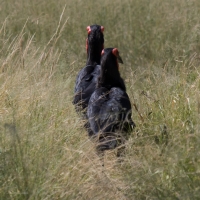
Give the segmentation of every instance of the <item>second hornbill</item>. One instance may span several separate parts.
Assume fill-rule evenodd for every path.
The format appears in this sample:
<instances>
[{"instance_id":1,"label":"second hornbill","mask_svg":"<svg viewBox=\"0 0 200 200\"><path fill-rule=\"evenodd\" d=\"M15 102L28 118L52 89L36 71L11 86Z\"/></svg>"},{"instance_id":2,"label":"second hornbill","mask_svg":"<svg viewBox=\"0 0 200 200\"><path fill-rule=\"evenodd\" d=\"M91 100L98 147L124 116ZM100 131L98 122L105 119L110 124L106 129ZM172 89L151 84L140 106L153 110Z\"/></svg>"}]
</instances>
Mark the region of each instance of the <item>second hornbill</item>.
<instances>
[{"instance_id":1,"label":"second hornbill","mask_svg":"<svg viewBox=\"0 0 200 200\"><path fill-rule=\"evenodd\" d=\"M77 112L82 112L84 119L86 116L86 109L88 105L88 103L92 93L94 92L98 77L100 73L100 67L101 51L103 50L104 46L104 34L103 36L104 27L99 25L92 25L87 27L88 36L86 40L87 59L86 66L82 69L80 71L77 76L75 86L74 93L75 93L73 101L73 103L75 106Z\"/></svg>"},{"instance_id":2,"label":"second hornbill","mask_svg":"<svg viewBox=\"0 0 200 200\"><path fill-rule=\"evenodd\" d=\"M119 146L124 143L135 126L131 116L132 114L132 110L130 100L128 95L126 92L126 88L123 80L120 75L118 62L123 63L117 48L107 48L102 51L101 64L101 71L98 80L97 84L96 89L92 95L89 102L87 112L87 116L89 121L90 129L89 136L96 139L97 145L97 151L103 154L105 150L113 149ZM117 155L120 156L120 150Z\"/></svg>"}]
</instances>

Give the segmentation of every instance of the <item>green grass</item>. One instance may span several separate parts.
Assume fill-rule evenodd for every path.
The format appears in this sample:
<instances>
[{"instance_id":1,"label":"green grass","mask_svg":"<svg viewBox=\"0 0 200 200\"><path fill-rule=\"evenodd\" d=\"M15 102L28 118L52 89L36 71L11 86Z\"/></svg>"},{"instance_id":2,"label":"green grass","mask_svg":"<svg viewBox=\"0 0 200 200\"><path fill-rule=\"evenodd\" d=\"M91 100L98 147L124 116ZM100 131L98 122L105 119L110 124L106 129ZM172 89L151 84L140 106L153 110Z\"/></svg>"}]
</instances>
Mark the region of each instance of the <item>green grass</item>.
<instances>
[{"instance_id":1,"label":"green grass","mask_svg":"<svg viewBox=\"0 0 200 200\"><path fill-rule=\"evenodd\" d=\"M196 0L175 0L161 1L157 0L91 1L51 1L10 0L1 2L0 9L0 178L0 199L119 199L199 199L200 193L200 139L199 135L200 105L200 72L199 68L200 42L200 2ZM103 170L99 157L95 153L94 145L88 138L82 121L76 113L72 103L74 83L78 71L85 65L86 59L85 40L87 35L86 26L96 23L105 26L105 47L117 47L125 64L120 66L120 72L125 80L132 105L133 119L137 126L126 144L126 154L123 162L119 162L115 156L115 151L107 152L105 158L105 166Z\"/></svg>"}]
</instances>

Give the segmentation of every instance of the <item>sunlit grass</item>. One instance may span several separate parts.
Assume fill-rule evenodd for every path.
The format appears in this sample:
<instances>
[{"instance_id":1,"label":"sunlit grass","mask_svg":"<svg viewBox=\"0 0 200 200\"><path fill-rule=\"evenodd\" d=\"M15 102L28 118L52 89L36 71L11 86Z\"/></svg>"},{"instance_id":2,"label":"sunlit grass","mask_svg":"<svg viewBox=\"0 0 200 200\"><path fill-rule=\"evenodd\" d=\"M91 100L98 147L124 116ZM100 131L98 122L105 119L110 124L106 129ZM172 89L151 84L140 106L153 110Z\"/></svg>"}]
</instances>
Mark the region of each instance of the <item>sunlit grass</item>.
<instances>
[{"instance_id":1,"label":"sunlit grass","mask_svg":"<svg viewBox=\"0 0 200 200\"><path fill-rule=\"evenodd\" d=\"M43 1L12 0L3 2L0 6L0 111L0 199L198 199L200 194L199 124L200 102L199 44L200 32L199 20L200 4L199 0L151 1L146 0L122 1L59 1ZM82 121L75 111L72 102L74 84L77 73L85 64L86 60L85 44L86 32L86 26L96 23L105 26L105 47L114 47L118 48L125 64L120 66L120 72L125 80L132 105L133 119L137 126L126 144L126 154L121 163L115 156L115 151L107 152L105 158L105 168L95 152L94 144L89 140Z\"/></svg>"}]
</instances>

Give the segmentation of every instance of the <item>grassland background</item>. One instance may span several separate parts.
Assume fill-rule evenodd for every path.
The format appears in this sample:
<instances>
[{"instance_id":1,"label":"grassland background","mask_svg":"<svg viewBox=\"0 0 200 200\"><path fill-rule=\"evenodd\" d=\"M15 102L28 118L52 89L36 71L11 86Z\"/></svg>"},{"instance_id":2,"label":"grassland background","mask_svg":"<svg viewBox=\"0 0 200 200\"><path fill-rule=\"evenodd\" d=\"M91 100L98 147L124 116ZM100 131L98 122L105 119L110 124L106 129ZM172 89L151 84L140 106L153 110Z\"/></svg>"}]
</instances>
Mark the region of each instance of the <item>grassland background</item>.
<instances>
[{"instance_id":1,"label":"grassland background","mask_svg":"<svg viewBox=\"0 0 200 200\"><path fill-rule=\"evenodd\" d=\"M200 99L200 75L199 70L200 56L200 0L122 0L111 1L103 0L99 1L79 0L58 1L48 0L1 0L0 7L0 199L119 199L199 199L200 193L200 140L199 133ZM125 64L120 66L120 71L126 82L127 88L133 107L133 118L137 126L126 145L126 154L123 162L118 162L114 150L106 153L104 170L95 152L93 144L88 140L87 133L82 127L83 122L75 112L72 103L74 83L77 72L85 65L86 59L85 43L87 26L95 23L105 26L105 47L117 47Z\"/></svg>"}]
</instances>

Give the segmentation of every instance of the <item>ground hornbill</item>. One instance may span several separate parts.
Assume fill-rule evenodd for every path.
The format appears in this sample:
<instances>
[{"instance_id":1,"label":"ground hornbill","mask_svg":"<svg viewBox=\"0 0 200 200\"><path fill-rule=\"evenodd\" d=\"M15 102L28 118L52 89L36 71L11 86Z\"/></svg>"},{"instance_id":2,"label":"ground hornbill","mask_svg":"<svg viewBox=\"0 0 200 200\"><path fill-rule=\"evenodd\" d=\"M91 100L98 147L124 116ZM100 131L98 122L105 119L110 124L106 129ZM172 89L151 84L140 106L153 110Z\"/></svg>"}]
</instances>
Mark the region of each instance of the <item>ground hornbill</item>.
<instances>
[{"instance_id":1,"label":"ground hornbill","mask_svg":"<svg viewBox=\"0 0 200 200\"><path fill-rule=\"evenodd\" d=\"M131 108L131 104L128 96L126 92L126 88L123 80L120 75L118 62L123 63L117 48L107 48L102 51L101 64L101 69L96 88L90 99L88 106L87 112L87 116L89 121L90 129L89 136L95 139L97 143L97 151L102 154L106 150L113 149L119 146L125 142L128 136L135 126L135 123L133 122L131 117L132 113ZM120 156L120 150L117 155Z\"/></svg>"},{"instance_id":2,"label":"ground hornbill","mask_svg":"<svg viewBox=\"0 0 200 200\"><path fill-rule=\"evenodd\" d=\"M96 25L92 25L87 27L88 36L86 40L87 60L86 65L78 74L75 85L75 91L74 89L75 94L74 96L73 103L75 106L77 112L81 112L83 113L83 117L86 117L86 113L85 111L88 105L88 103L92 93L94 92L98 77L100 73L100 66L101 52L104 47L104 34L103 36L104 27L102 26Z\"/></svg>"}]
</instances>

